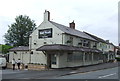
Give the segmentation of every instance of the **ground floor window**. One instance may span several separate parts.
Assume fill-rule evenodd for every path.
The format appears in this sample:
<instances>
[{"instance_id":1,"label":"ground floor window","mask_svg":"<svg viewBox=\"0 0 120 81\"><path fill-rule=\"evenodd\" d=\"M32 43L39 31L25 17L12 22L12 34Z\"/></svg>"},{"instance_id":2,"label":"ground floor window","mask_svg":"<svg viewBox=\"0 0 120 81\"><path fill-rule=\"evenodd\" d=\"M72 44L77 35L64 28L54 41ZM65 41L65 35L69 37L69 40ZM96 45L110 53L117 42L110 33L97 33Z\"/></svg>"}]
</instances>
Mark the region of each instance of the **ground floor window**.
<instances>
[{"instance_id":1,"label":"ground floor window","mask_svg":"<svg viewBox=\"0 0 120 81\"><path fill-rule=\"evenodd\" d=\"M73 61L73 53L68 53L67 56L67 61L69 62Z\"/></svg>"},{"instance_id":2,"label":"ground floor window","mask_svg":"<svg viewBox=\"0 0 120 81\"><path fill-rule=\"evenodd\" d=\"M68 53L67 56L67 61L70 62L80 61L81 63L84 59L86 62L97 61L103 59L103 55L99 54L99 53L85 52L71 52L73 53Z\"/></svg>"},{"instance_id":3,"label":"ground floor window","mask_svg":"<svg viewBox=\"0 0 120 81\"><path fill-rule=\"evenodd\" d=\"M99 59L99 54L94 53L93 56L93 61L98 61Z\"/></svg>"},{"instance_id":4,"label":"ground floor window","mask_svg":"<svg viewBox=\"0 0 120 81\"><path fill-rule=\"evenodd\" d=\"M92 54L90 53L85 53L85 61L92 61Z\"/></svg>"},{"instance_id":5,"label":"ground floor window","mask_svg":"<svg viewBox=\"0 0 120 81\"><path fill-rule=\"evenodd\" d=\"M110 60L113 60L114 59L114 55L112 54L110 54L109 57Z\"/></svg>"},{"instance_id":6,"label":"ground floor window","mask_svg":"<svg viewBox=\"0 0 120 81\"><path fill-rule=\"evenodd\" d=\"M67 60L68 62L77 61L83 61L83 52L75 52L71 53L68 53L67 56Z\"/></svg>"}]
</instances>

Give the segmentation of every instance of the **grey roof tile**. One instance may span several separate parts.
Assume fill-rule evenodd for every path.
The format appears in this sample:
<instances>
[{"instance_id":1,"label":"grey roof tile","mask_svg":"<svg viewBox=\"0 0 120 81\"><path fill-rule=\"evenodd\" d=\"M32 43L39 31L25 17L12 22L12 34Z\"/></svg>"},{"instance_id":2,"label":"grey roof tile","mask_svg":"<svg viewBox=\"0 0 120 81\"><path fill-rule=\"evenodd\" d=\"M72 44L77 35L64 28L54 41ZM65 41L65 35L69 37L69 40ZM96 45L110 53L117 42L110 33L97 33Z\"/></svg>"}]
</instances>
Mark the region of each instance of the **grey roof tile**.
<instances>
[{"instance_id":1,"label":"grey roof tile","mask_svg":"<svg viewBox=\"0 0 120 81\"><path fill-rule=\"evenodd\" d=\"M12 48L8 51L29 51L29 47L27 46L20 46Z\"/></svg>"},{"instance_id":2,"label":"grey roof tile","mask_svg":"<svg viewBox=\"0 0 120 81\"><path fill-rule=\"evenodd\" d=\"M69 27L62 25L52 21L50 21L53 25L57 27L64 32L68 34L74 35L80 37L92 40L97 41L95 39L88 35L82 32L75 29L73 29Z\"/></svg>"},{"instance_id":3,"label":"grey roof tile","mask_svg":"<svg viewBox=\"0 0 120 81\"><path fill-rule=\"evenodd\" d=\"M96 36L86 32L83 32L87 34L98 41L99 42L107 43L105 40Z\"/></svg>"},{"instance_id":4,"label":"grey roof tile","mask_svg":"<svg viewBox=\"0 0 120 81\"><path fill-rule=\"evenodd\" d=\"M97 49L87 48L80 47L72 46L71 46L59 44L51 44L49 45L44 45L40 47L37 49L35 50L38 51L80 51L93 52L103 52Z\"/></svg>"}]
</instances>

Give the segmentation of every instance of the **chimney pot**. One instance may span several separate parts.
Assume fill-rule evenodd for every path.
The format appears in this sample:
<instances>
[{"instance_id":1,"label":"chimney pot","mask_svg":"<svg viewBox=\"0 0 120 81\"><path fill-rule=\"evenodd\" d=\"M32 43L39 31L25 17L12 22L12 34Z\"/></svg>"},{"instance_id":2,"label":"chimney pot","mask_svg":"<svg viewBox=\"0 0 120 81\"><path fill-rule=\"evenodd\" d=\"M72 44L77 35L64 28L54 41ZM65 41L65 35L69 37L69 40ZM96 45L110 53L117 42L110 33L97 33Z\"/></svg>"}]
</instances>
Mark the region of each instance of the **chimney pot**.
<instances>
[{"instance_id":1,"label":"chimney pot","mask_svg":"<svg viewBox=\"0 0 120 81\"><path fill-rule=\"evenodd\" d=\"M109 40L106 40L107 43L109 43Z\"/></svg>"},{"instance_id":2,"label":"chimney pot","mask_svg":"<svg viewBox=\"0 0 120 81\"><path fill-rule=\"evenodd\" d=\"M73 22L69 23L70 28L75 29L75 24L73 19Z\"/></svg>"}]
</instances>

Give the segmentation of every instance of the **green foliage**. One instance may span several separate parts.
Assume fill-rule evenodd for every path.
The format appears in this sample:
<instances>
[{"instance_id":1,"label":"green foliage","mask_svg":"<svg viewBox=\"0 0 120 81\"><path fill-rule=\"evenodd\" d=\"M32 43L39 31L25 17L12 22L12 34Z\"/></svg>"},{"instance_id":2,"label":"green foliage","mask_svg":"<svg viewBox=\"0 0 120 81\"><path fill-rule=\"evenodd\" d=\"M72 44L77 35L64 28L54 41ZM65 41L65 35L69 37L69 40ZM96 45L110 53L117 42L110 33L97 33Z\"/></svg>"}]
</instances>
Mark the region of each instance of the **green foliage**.
<instances>
[{"instance_id":1,"label":"green foliage","mask_svg":"<svg viewBox=\"0 0 120 81\"><path fill-rule=\"evenodd\" d=\"M13 47L12 46L6 45L0 45L0 53L4 54L8 53L9 49Z\"/></svg>"},{"instance_id":2,"label":"green foliage","mask_svg":"<svg viewBox=\"0 0 120 81\"><path fill-rule=\"evenodd\" d=\"M9 28L7 32L4 36L5 38L5 42L8 44L10 44L14 46L28 46L29 42L29 35L33 32L31 31L35 30L35 27L36 25L33 20L30 19L29 16L26 16L20 15L15 18L15 23L12 24L8 26Z\"/></svg>"}]
</instances>

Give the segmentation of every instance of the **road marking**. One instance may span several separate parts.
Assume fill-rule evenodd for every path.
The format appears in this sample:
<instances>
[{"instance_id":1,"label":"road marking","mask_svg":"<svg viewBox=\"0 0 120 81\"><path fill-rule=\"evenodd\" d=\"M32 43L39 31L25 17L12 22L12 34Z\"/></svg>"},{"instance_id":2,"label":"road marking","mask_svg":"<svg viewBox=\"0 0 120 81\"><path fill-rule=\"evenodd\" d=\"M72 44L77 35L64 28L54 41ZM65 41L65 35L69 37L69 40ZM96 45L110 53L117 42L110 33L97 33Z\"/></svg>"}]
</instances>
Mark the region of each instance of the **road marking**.
<instances>
[{"instance_id":1,"label":"road marking","mask_svg":"<svg viewBox=\"0 0 120 81\"><path fill-rule=\"evenodd\" d=\"M111 76L117 74L115 73L111 74L98 77L99 78L103 78Z\"/></svg>"},{"instance_id":2,"label":"road marking","mask_svg":"<svg viewBox=\"0 0 120 81\"><path fill-rule=\"evenodd\" d=\"M72 73L76 73L76 71L71 71L73 72L69 72Z\"/></svg>"}]
</instances>

